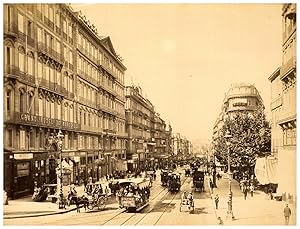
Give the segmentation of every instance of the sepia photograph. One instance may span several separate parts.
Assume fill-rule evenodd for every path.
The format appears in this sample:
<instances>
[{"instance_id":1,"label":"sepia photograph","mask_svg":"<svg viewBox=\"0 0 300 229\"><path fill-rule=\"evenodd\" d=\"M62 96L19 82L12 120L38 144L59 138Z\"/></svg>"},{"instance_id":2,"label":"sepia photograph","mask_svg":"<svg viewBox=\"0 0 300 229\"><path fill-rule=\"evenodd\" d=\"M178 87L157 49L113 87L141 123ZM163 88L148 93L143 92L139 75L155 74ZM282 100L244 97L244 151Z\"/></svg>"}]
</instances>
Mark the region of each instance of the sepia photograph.
<instances>
[{"instance_id":1,"label":"sepia photograph","mask_svg":"<svg viewBox=\"0 0 300 229\"><path fill-rule=\"evenodd\" d=\"M3 5L3 162L3 226L223 226L297 226L296 85L296 3L247 3L157 2L113 3L95 2L51 3L47 2L17 3L7 1Z\"/></svg>"}]
</instances>

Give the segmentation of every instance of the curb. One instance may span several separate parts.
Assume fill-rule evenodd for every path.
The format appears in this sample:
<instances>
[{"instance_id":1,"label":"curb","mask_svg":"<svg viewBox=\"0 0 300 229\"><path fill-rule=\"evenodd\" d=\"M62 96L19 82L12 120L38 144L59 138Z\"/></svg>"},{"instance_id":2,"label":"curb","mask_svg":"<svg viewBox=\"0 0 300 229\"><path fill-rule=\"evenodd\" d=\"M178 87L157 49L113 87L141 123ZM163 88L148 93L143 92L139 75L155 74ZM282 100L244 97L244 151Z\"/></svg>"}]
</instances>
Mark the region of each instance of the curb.
<instances>
[{"instance_id":1,"label":"curb","mask_svg":"<svg viewBox=\"0 0 300 229\"><path fill-rule=\"evenodd\" d=\"M29 215L31 214L27 215L13 216L9 217L11 216L5 217L4 215L3 219L10 219L25 218L36 217L45 216L54 215L67 213L73 211L77 209L76 206L75 208L69 209L64 211L58 212L39 214L35 214Z\"/></svg>"},{"instance_id":2,"label":"curb","mask_svg":"<svg viewBox=\"0 0 300 229\"><path fill-rule=\"evenodd\" d=\"M212 205L214 209L216 218L216 224L219 225L218 217L219 217L216 207L214 202L214 198L213 194L211 190L210 184L207 178L206 180L208 188L209 186L209 191L212 202Z\"/></svg>"}]
</instances>

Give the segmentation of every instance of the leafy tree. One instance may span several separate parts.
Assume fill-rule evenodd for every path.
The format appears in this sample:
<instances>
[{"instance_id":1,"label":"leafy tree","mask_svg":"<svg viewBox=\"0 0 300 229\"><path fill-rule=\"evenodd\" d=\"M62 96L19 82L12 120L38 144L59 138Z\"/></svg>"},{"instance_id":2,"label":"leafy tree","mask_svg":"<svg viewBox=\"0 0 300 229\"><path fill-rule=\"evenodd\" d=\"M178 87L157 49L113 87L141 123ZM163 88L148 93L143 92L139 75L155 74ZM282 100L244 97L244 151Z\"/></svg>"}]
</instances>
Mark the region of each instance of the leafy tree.
<instances>
[{"instance_id":1,"label":"leafy tree","mask_svg":"<svg viewBox=\"0 0 300 229\"><path fill-rule=\"evenodd\" d=\"M228 148L226 141L230 143L229 145L230 153L230 166L234 168L239 170L240 173L248 172L248 174L252 174L255 164L256 160L256 156L265 156L270 152L271 148L271 130L269 122L266 119L265 114L261 111L255 111L250 113L244 111L240 111L225 120L224 124L219 133L219 137L214 141L215 155L219 161L223 164L227 165L228 152ZM232 137L228 139L223 138L228 130Z\"/></svg>"}]
</instances>

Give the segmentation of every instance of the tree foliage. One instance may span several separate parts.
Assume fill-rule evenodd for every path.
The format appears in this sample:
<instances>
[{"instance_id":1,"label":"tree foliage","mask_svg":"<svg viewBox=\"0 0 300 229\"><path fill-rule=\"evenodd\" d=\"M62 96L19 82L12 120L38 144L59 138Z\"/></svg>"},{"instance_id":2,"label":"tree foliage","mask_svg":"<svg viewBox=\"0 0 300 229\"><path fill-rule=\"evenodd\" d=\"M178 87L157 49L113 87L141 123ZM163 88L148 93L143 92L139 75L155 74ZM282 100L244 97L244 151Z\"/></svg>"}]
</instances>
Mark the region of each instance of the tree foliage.
<instances>
[{"instance_id":1,"label":"tree foliage","mask_svg":"<svg viewBox=\"0 0 300 229\"><path fill-rule=\"evenodd\" d=\"M223 164L227 164L228 151L228 147L226 141L230 143L229 145L230 153L230 162L232 167L238 168L241 170L248 170L255 165L256 156L264 156L270 152L271 148L271 130L269 122L266 119L265 114L261 111L256 111L252 113L240 111L232 117L225 120L224 124L219 133L219 137L214 141L215 155L219 161ZM232 136L231 138L227 139L223 138L228 130Z\"/></svg>"}]
</instances>

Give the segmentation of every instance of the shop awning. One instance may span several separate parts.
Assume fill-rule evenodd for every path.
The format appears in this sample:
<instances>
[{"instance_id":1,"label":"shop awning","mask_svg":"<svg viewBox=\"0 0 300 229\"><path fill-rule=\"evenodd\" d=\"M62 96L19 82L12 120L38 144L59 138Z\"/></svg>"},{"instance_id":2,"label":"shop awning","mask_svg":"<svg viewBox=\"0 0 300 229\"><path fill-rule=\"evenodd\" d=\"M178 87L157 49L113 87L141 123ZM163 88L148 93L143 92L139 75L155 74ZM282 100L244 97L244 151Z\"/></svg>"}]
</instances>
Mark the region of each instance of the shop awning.
<instances>
[{"instance_id":1,"label":"shop awning","mask_svg":"<svg viewBox=\"0 0 300 229\"><path fill-rule=\"evenodd\" d=\"M273 157L264 157L262 158L257 158L255 168L255 173L257 180L258 178L259 183L263 185L273 183L271 184L276 184L278 183L278 179L277 170L278 166L277 159Z\"/></svg>"}]
</instances>

